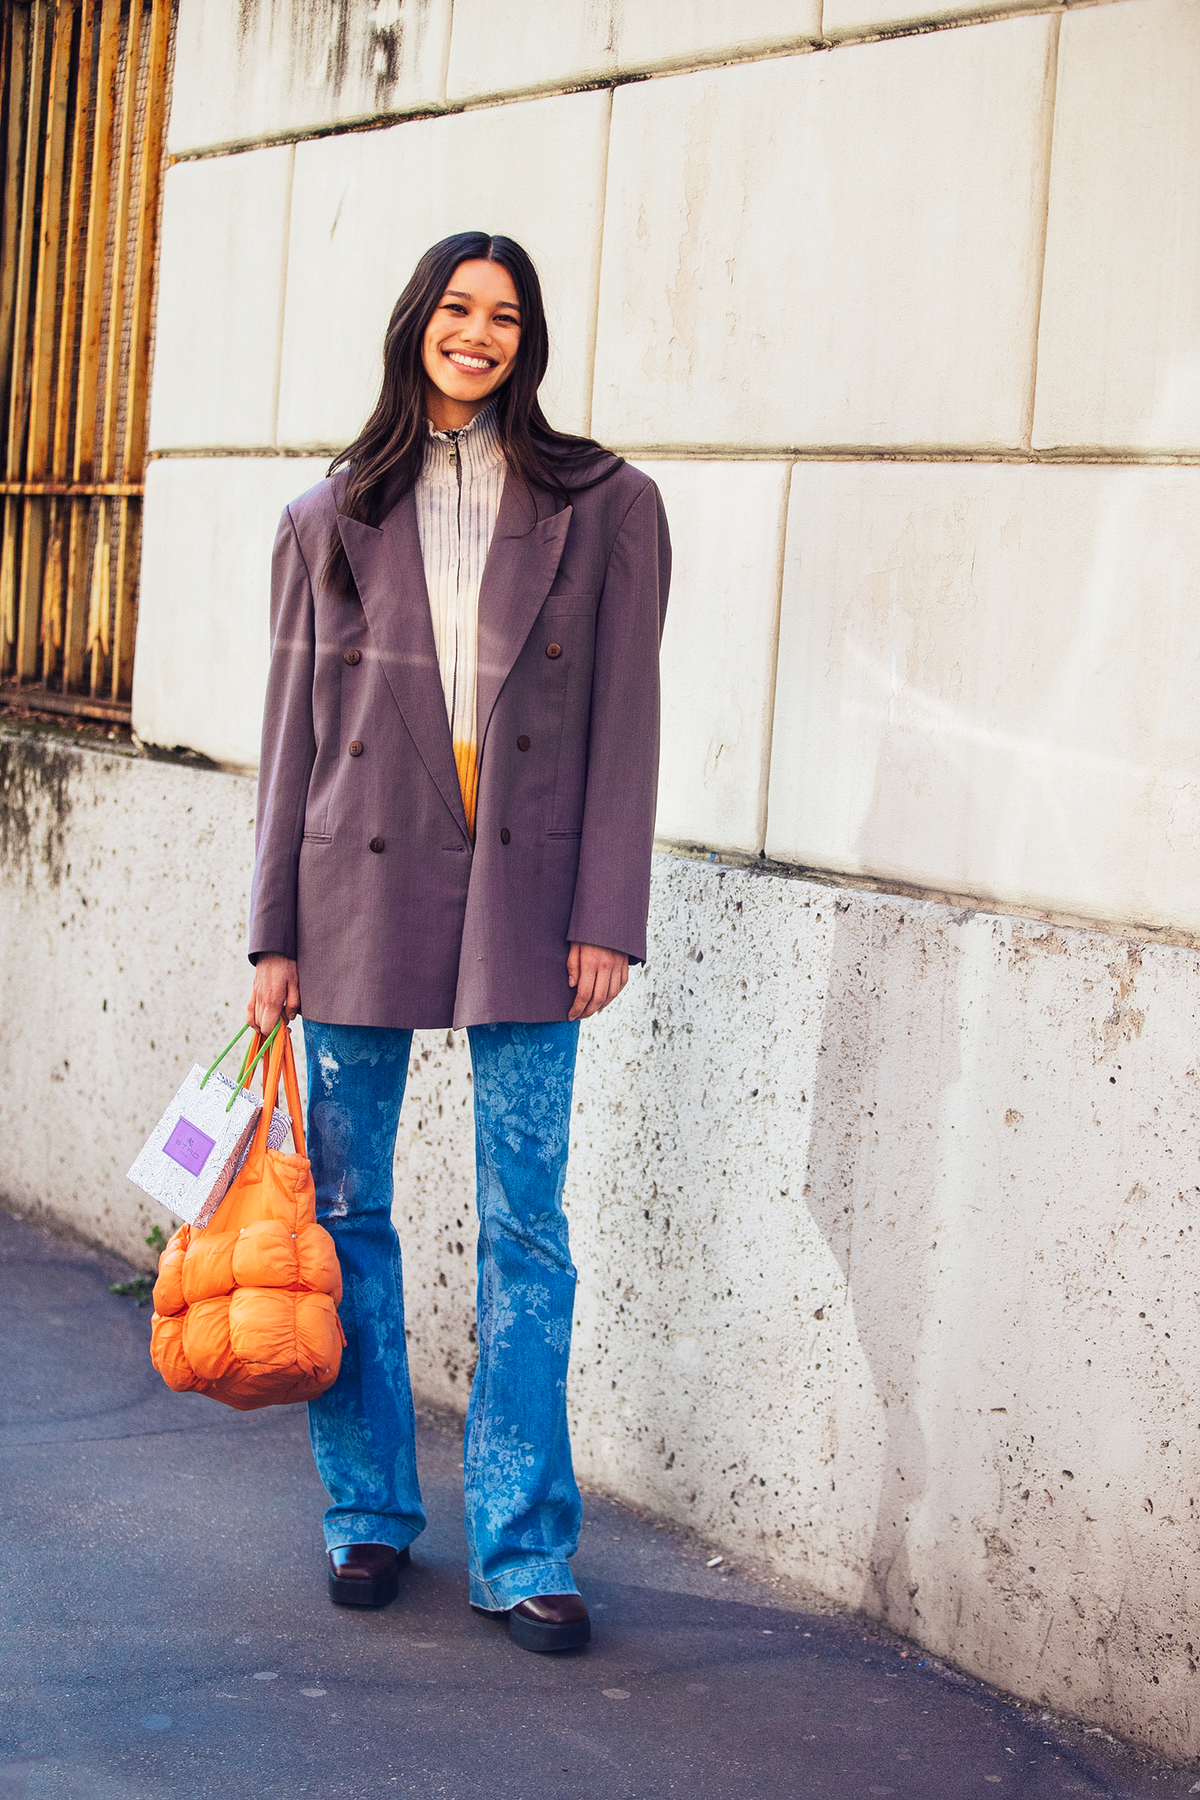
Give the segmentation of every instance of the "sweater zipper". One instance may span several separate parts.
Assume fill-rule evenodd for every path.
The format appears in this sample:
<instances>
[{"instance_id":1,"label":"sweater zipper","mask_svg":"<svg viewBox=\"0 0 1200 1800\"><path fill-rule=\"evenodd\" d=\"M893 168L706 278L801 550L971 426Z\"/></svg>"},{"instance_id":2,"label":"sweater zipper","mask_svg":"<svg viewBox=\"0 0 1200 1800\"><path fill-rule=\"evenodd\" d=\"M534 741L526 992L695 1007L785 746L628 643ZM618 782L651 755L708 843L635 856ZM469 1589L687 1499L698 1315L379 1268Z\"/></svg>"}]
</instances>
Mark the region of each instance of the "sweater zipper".
<instances>
[{"instance_id":1,"label":"sweater zipper","mask_svg":"<svg viewBox=\"0 0 1200 1800\"><path fill-rule=\"evenodd\" d=\"M455 684L452 705L452 717L457 708L457 677L459 658L458 629L458 598L461 592L462 566L461 541L462 470L459 443L461 429L448 432L450 443L450 461L455 470L457 487L456 510L456 533L455 550L456 554L455 583L456 604L455 611Z\"/></svg>"},{"instance_id":2,"label":"sweater zipper","mask_svg":"<svg viewBox=\"0 0 1200 1800\"><path fill-rule=\"evenodd\" d=\"M461 545L462 468L459 441L462 434L462 429L448 432L450 443L449 455L451 464L455 468L457 487L456 522Z\"/></svg>"}]
</instances>

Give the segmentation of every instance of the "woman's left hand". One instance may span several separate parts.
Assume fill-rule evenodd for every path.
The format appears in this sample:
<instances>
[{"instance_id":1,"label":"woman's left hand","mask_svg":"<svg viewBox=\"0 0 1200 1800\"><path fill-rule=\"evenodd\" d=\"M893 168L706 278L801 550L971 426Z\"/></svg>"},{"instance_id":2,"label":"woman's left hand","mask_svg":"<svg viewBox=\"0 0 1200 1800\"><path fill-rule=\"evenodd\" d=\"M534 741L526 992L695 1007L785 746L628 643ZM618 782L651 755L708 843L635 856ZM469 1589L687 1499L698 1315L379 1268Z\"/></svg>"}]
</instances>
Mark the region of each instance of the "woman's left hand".
<instances>
[{"instance_id":1,"label":"woman's left hand","mask_svg":"<svg viewBox=\"0 0 1200 1800\"><path fill-rule=\"evenodd\" d=\"M574 1003L569 1014L569 1021L593 1017L620 994L628 980L629 959L627 954L592 945L571 944L567 964L569 984L576 990Z\"/></svg>"}]
</instances>

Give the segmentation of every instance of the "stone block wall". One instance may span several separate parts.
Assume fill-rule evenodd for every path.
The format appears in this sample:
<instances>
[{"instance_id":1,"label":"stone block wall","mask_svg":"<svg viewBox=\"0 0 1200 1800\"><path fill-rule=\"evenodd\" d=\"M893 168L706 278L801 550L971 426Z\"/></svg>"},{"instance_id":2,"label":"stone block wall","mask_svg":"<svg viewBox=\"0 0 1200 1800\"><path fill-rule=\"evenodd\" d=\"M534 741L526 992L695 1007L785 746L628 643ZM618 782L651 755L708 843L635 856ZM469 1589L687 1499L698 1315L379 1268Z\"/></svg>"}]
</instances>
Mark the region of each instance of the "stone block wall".
<instances>
[{"instance_id":1,"label":"stone block wall","mask_svg":"<svg viewBox=\"0 0 1200 1800\"><path fill-rule=\"evenodd\" d=\"M557 423L596 434L661 477L681 554L666 648L666 711L680 731L664 763L662 839L894 882L1003 907L1143 928L1189 943L1200 924L1197 889L1179 848L1200 815L1184 698L1200 647L1195 588L1200 443L1200 106L1191 77L1200 30L1197 0L991 10L809 1L523 6L514 22L481 3L316 6L312 0L183 0L167 177L147 533L134 711L140 735L253 768L258 730L246 643L262 640L267 600L264 531L247 495L298 493L357 429L374 399L385 319L419 252L439 234L477 224L525 241L544 275L555 348L543 399ZM176 572L199 584L217 554L238 562L243 630L202 641ZM237 693L239 726L218 703L206 727L204 694ZM223 515L220 551L206 522Z\"/></svg>"}]
</instances>

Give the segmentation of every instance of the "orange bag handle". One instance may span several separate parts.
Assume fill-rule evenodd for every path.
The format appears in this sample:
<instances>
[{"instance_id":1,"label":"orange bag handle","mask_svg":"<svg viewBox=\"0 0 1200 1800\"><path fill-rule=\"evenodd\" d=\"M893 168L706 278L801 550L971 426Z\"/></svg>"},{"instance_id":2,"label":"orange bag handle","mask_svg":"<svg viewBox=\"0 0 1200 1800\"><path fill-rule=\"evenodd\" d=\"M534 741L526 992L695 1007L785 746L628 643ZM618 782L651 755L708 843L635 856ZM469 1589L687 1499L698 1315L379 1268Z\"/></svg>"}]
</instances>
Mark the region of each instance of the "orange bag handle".
<instances>
[{"instance_id":1,"label":"orange bag handle","mask_svg":"<svg viewBox=\"0 0 1200 1800\"><path fill-rule=\"evenodd\" d=\"M297 1154L304 1156L306 1151L299 1090L290 1033L285 1025L279 1031L268 1060L263 1062L263 1107L252 1148L254 1154L265 1154L267 1134L272 1116L277 1104L280 1075L283 1075L287 1107Z\"/></svg>"},{"instance_id":2,"label":"orange bag handle","mask_svg":"<svg viewBox=\"0 0 1200 1800\"><path fill-rule=\"evenodd\" d=\"M284 1042L283 1069L285 1088L293 1138L297 1154L305 1157L306 1149L302 1109L292 1043L289 1031L285 1025L282 1036Z\"/></svg>"}]
</instances>

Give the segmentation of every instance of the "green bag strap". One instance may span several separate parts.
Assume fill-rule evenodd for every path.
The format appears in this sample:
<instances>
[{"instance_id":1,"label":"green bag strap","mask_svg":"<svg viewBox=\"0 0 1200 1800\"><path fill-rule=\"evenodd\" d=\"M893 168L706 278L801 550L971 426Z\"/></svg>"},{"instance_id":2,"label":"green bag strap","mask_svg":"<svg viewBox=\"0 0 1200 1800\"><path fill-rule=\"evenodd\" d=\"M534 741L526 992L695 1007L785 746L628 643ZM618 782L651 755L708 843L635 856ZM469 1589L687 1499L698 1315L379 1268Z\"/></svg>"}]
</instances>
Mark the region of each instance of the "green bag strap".
<instances>
[{"instance_id":1,"label":"green bag strap","mask_svg":"<svg viewBox=\"0 0 1200 1800\"><path fill-rule=\"evenodd\" d=\"M227 1113L231 1110L239 1092L247 1087L259 1062L269 1050L279 1029L280 1021L252 1059L253 1041L246 1051L235 1087L226 1108ZM225 1047L207 1070L200 1083L202 1090L223 1060L251 1027L247 1021Z\"/></svg>"},{"instance_id":2,"label":"green bag strap","mask_svg":"<svg viewBox=\"0 0 1200 1800\"><path fill-rule=\"evenodd\" d=\"M227 1112L231 1110L239 1092L249 1085L258 1064L270 1050L283 1022L282 1016L269 1036L263 1043L248 1067L243 1066L243 1072L226 1108ZM266 1066L264 1065L263 1077L265 1083L266 1073Z\"/></svg>"},{"instance_id":3,"label":"green bag strap","mask_svg":"<svg viewBox=\"0 0 1200 1800\"><path fill-rule=\"evenodd\" d=\"M212 1075L227 1055L251 1027L247 1021L225 1047L208 1069L202 1079L200 1086L202 1090ZM245 1067L245 1061L243 1061L243 1074ZM242 1079L239 1075L239 1086Z\"/></svg>"}]
</instances>

